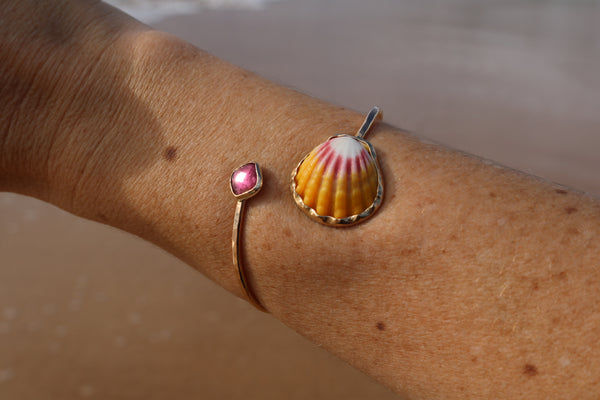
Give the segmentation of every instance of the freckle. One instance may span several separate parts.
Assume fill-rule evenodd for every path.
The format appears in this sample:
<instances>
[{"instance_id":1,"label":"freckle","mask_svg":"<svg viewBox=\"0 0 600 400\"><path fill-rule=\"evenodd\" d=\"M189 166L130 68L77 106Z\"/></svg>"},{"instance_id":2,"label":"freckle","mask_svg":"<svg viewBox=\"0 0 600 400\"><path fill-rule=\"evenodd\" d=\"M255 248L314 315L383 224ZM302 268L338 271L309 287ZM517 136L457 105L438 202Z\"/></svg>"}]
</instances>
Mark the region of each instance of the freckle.
<instances>
[{"instance_id":1,"label":"freckle","mask_svg":"<svg viewBox=\"0 0 600 400\"><path fill-rule=\"evenodd\" d=\"M580 233L580 231L576 228L570 228L567 230L567 234L568 233L572 235L579 235Z\"/></svg>"},{"instance_id":2,"label":"freckle","mask_svg":"<svg viewBox=\"0 0 600 400\"><path fill-rule=\"evenodd\" d=\"M377 322L376 326L378 330L382 331L386 329L386 327L384 323L382 322Z\"/></svg>"},{"instance_id":3,"label":"freckle","mask_svg":"<svg viewBox=\"0 0 600 400\"><path fill-rule=\"evenodd\" d=\"M493 198L497 197L496 193L492 192L491 193L490 191L489 196Z\"/></svg>"},{"instance_id":4,"label":"freckle","mask_svg":"<svg viewBox=\"0 0 600 400\"><path fill-rule=\"evenodd\" d=\"M176 158L177 154L177 148L173 146L168 146L170 147L167 147L164 153L164 158L169 161L173 161Z\"/></svg>"},{"instance_id":5,"label":"freckle","mask_svg":"<svg viewBox=\"0 0 600 400\"><path fill-rule=\"evenodd\" d=\"M289 228L285 228L283 231L284 236L289 237L293 236L292 235L292 233L290 229Z\"/></svg>"},{"instance_id":6,"label":"freckle","mask_svg":"<svg viewBox=\"0 0 600 400\"><path fill-rule=\"evenodd\" d=\"M525 364L524 368L523 369L523 374L528 376L531 377L535 376L538 374L538 370L536 366L532 364Z\"/></svg>"},{"instance_id":7,"label":"freckle","mask_svg":"<svg viewBox=\"0 0 600 400\"><path fill-rule=\"evenodd\" d=\"M539 284L537 280L533 280L532 285L532 289L534 290L538 290L539 288Z\"/></svg>"},{"instance_id":8,"label":"freckle","mask_svg":"<svg viewBox=\"0 0 600 400\"><path fill-rule=\"evenodd\" d=\"M554 191L558 194L565 195L567 194L567 191L562 189L557 189Z\"/></svg>"},{"instance_id":9,"label":"freckle","mask_svg":"<svg viewBox=\"0 0 600 400\"><path fill-rule=\"evenodd\" d=\"M471 361L474 363L476 363L478 360L479 359L475 356L471 358Z\"/></svg>"},{"instance_id":10,"label":"freckle","mask_svg":"<svg viewBox=\"0 0 600 400\"><path fill-rule=\"evenodd\" d=\"M560 273L552 275L552 277L557 279L560 280L565 280L567 277L567 272L565 271L561 271Z\"/></svg>"},{"instance_id":11,"label":"freckle","mask_svg":"<svg viewBox=\"0 0 600 400\"><path fill-rule=\"evenodd\" d=\"M400 255L404 256L408 256L413 254L416 253L417 249L415 248L405 248L400 251Z\"/></svg>"},{"instance_id":12,"label":"freckle","mask_svg":"<svg viewBox=\"0 0 600 400\"><path fill-rule=\"evenodd\" d=\"M106 222L108 221L108 219L105 214L100 213L99 215L98 213L98 217L99 221Z\"/></svg>"},{"instance_id":13,"label":"freckle","mask_svg":"<svg viewBox=\"0 0 600 400\"><path fill-rule=\"evenodd\" d=\"M271 251L272 249L272 247L270 243L267 242L262 245L262 249L267 252Z\"/></svg>"},{"instance_id":14,"label":"freckle","mask_svg":"<svg viewBox=\"0 0 600 400\"><path fill-rule=\"evenodd\" d=\"M574 213L578 211L579 210L575 207L566 207L565 210L566 213L569 214L569 215Z\"/></svg>"},{"instance_id":15,"label":"freckle","mask_svg":"<svg viewBox=\"0 0 600 400\"><path fill-rule=\"evenodd\" d=\"M567 272L565 271L563 271L559 273L558 278L561 279L566 279L567 275Z\"/></svg>"}]
</instances>

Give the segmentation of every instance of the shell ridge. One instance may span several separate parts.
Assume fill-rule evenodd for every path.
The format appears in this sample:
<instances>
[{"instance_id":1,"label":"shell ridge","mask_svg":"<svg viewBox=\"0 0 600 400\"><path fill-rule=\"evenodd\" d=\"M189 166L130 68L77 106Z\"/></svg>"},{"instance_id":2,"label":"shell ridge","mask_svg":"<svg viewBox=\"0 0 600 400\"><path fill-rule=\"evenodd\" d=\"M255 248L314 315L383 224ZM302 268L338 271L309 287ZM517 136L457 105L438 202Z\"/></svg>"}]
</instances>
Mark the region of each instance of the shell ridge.
<instances>
[{"instance_id":1,"label":"shell ridge","mask_svg":"<svg viewBox=\"0 0 600 400\"><path fill-rule=\"evenodd\" d=\"M363 201L363 187L360 174L360 156L356 156L352 161L351 180L350 185L351 191L352 205L353 203L352 212L354 214L359 214L363 210L366 205Z\"/></svg>"},{"instance_id":2,"label":"shell ridge","mask_svg":"<svg viewBox=\"0 0 600 400\"><path fill-rule=\"evenodd\" d=\"M323 176L323 171L327 173L326 169L328 160L332 157L333 152L330 145L326 142L310 153L314 157L315 163L313 167L304 179L305 183L304 188L304 200L309 207L316 208L318 200L319 192L318 188L322 182ZM323 158L318 157L318 153L322 150Z\"/></svg>"},{"instance_id":3,"label":"shell ridge","mask_svg":"<svg viewBox=\"0 0 600 400\"><path fill-rule=\"evenodd\" d=\"M318 159L316 159L315 167L307 177L304 192L304 197L303 197L305 204L312 208L316 208L318 200L319 190L322 180L323 176L323 172L326 167L326 163Z\"/></svg>"},{"instance_id":4,"label":"shell ridge","mask_svg":"<svg viewBox=\"0 0 600 400\"><path fill-rule=\"evenodd\" d=\"M318 160L314 157L313 157L311 152L301 164L305 168L298 168L296 175L294 179L296 183L296 191L301 195L303 195L308 181L307 177L309 177L312 173L316 165Z\"/></svg>"},{"instance_id":5,"label":"shell ridge","mask_svg":"<svg viewBox=\"0 0 600 400\"><path fill-rule=\"evenodd\" d=\"M299 194L303 194L305 188L308 183L310 177L313 172L319 161L318 155L322 149L326 147L326 143L323 143L308 154L300 163L297 168L296 173L295 181L297 184L297 189Z\"/></svg>"},{"instance_id":6,"label":"shell ridge","mask_svg":"<svg viewBox=\"0 0 600 400\"><path fill-rule=\"evenodd\" d=\"M323 156L323 153L328 152L332 150L329 141L326 142L322 144L313 151L318 156Z\"/></svg>"},{"instance_id":7,"label":"shell ridge","mask_svg":"<svg viewBox=\"0 0 600 400\"><path fill-rule=\"evenodd\" d=\"M313 204L306 204L308 205L319 213L324 215L330 213L331 202L330 195L334 192L332 189L334 177L334 172L331 166L331 160L335 158L335 151L328 152L327 158L323 160L322 165L323 169L318 178L319 180L319 188L315 200Z\"/></svg>"},{"instance_id":8,"label":"shell ridge","mask_svg":"<svg viewBox=\"0 0 600 400\"><path fill-rule=\"evenodd\" d=\"M362 186L361 192L363 199L363 204L368 205L372 201L371 194L370 186L371 185L367 184L369 178L368 175L367 159L364 153L360 155L358 162L360 162L361 184L361 188Z\"/></svg>"},{"instance_id":9,"label":"shell ridge","mask_svg":"<svg viewBox=\"0 0 600 400\"><path fill-rule=\"evenodd\" d=\"M322 214L325 215L329 213L331 201L330 197L333 192L332 187L332 180L330 176L326 176L322 181L320 189L317 195L316 202L312 208L316 210L318 214Z\"/></svg>"},{"instance_id":10,"label":"shell ridge","mask_svg":"<svg viewBox=\"0 0 600 400\"><path fill-rule=\"evenodd\" d=\"M336 166L339 164L341 157L336 151L337 156L332 164L334 166L335 174L335 188L331 191L330 198L330 206L327 215L331 215L335 216L338 212L337 211L339 206L339 202L338 193L340 190L339 172L339 168Z\"/></svg>"},{"instance_id":11,"label":"shell ridge","mask_svg":"<svg viewBox=\"0 0 600 400\"><path fill-rule=\"evenodd\" d=\"M333 214L335 218L344 218L347 213L347 183L345 171L343 167L344 165L343 155L338 155L338 156L335 162L336 180L336 189L334 193L335 202L334 203L334 210Z\"/></svg>"},{"instance_id":12,"label":"shell ridge","mask_svg":"<svg viewBox=\"0 0 600 400\"><path fill-rule=\"evenodd\" d=\"M298 194L303 195L306 187L310 180L310 178L319 162L321 157L324 157L331 152L331 146L328 145L328 142L325 142L309 153L297 168L295 180L296 186L297 184L296 190ZM304 169L299 167L304 166Z\"/></svg>"},{"instance_id":13,"label":"shell ridge","mask_svg":"<svg viewBox=\"0 0 600 400\"><path fill-rule=\"evenodd\" d=\"M369 181L371 190L371 197L375 197L377 191L378 183L378 176L376 172L375 167L373 163L371 163L368 167L369 171L368 172L369 177L370 177Z\"/></svg>"},{"instance_id":14,"label":"shell ridge","mask_svg":"<svg viewBox=\"0 0 600 400\"><path fill-rule=\"evenodd\" d=\"M349 169L351 169L351 164L352 160L348 159L346 163L346 167L345 172L346 176L345 181L347 197L346 202L346 207L347 213L352 215L356 213L353 206L354 202L353 201L353 190L351 170L349 173Z\"/></svg>"}]
</instances>

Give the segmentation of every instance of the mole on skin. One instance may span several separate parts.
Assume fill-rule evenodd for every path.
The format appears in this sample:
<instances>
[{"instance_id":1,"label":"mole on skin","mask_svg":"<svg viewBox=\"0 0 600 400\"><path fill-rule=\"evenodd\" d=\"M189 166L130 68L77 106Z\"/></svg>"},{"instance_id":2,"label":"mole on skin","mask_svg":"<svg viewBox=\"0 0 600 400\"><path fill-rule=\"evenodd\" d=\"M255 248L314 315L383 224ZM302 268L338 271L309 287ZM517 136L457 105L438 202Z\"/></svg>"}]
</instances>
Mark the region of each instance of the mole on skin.
<instances>
[{"instance_id":1,"label":"mole on skin","mask_svg":"<svg viewBox=\"0 0 600 400\"><path fill-rule=\"evenodd\" d=\"M376 326L378 330L382 331L385 330L385 324L382 322L377 322Z\"/></svg>"},{"instance_id":2,"label":"mole on skin","mask_svg":"<svg viewBox=\"0 0 600 400\"><path fill-rule=\"evenodd\" d=\"M168 146L170 147L167 147L164 153L164 158L169 161L173 161L177 155L177 148L172 146Z\"/></svg>"},{"instance_id":3,"label":"mole on skin","mask_svg":"<svg viewBox=\"0 0 600 400\"><path fill-rule=\"evenodd\" d=\"M568 214L572 214L578 211L577 208L573 207L567 207L566 206L565 211Z\"/></svg>"},{"instance_id":4,"label":"mole on skin","mask_svg":"<svg viewBox=\"0 0 600 400\"><path fill-rule=\"evenodd\" d=\"M538 370L536 366L532 364L526 364L523 369L523 374L528 376L531 377L535 376L538 374Z\"/></svg>"}]
</instances>

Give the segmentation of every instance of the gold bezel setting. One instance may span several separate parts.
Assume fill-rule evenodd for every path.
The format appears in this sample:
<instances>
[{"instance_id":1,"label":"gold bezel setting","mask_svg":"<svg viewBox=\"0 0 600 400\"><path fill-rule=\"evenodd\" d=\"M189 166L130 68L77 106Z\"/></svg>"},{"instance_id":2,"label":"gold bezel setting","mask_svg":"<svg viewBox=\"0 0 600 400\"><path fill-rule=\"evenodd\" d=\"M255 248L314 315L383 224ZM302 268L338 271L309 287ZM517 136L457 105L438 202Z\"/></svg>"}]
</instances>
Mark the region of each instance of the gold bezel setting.
<instances>
[{"instance_id":1,"label":"gold bezel setting","mask_svg":"<svg viewBox=\"0 0 600 400\"><path fill-rule=\"evenodd\" d=\"M258 164L254 162L246 163L241 165L233 171L230 177L230 189L235 198L239 200L244 200L249 198L253 196L259 192L262 187L262 176L260 168ZM234 189L234 181L235 177L240 171L249 166L253 167L254 174L256 175L256 181L252 187L240 193L236 193L236 189Z\"/></svg>"}]
</instances>

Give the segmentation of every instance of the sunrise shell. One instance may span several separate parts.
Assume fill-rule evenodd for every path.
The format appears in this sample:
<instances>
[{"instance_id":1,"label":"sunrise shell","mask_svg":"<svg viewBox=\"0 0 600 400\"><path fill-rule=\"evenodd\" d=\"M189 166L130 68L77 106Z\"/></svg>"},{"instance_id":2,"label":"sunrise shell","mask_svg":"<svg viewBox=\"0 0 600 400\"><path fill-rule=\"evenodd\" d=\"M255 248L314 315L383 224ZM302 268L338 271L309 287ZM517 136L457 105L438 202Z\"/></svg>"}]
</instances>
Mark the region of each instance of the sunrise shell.
<instances>
[{"instance_id":1,"label":"sunrise shell","mask_svg":"<svg viewBox=\"0 0 600 400\"><path fill-rule=\"evenodd\" d=\"M292 188L296 202L310 216L328 224L352 224L370 215L380 204L383 191L380 174L374 149L368 142L354 136L341 134L330 138L307 155L300 163L294 172L292 178Z\"/></svg>"}]
</instances>

